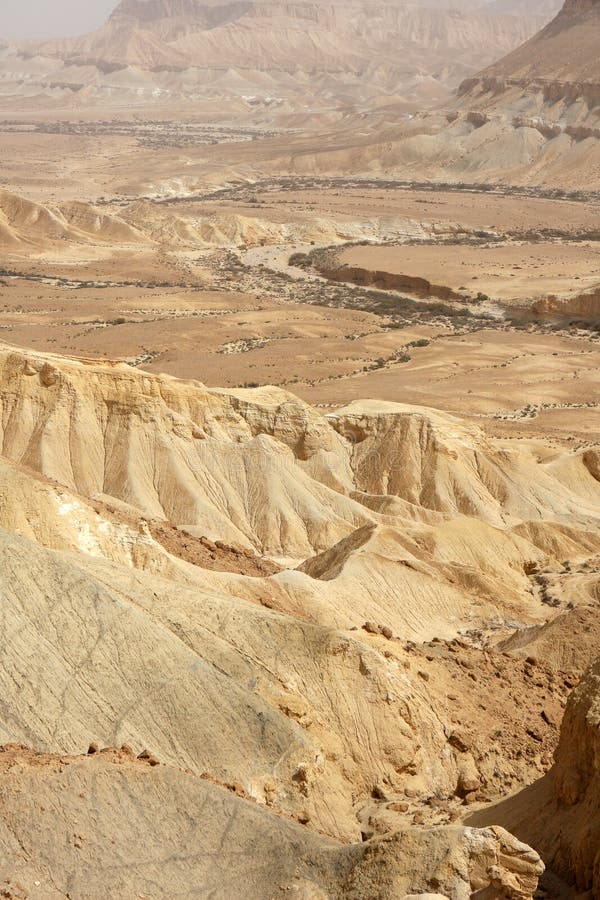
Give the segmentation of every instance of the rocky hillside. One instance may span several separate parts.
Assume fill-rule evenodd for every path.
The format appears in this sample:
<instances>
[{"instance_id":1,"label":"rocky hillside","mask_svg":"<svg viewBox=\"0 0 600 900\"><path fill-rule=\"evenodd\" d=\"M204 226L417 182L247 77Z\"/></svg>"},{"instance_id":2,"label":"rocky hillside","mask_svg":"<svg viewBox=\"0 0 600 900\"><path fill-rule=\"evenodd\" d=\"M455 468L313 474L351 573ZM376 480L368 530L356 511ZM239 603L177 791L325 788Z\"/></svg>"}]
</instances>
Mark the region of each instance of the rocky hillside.
<instances>
[{"instance_id":1,"label":"rocky hillside","mask_svg":"<svg viewBox=\"0 0 600 900\"><path fill-rule=\"evenodd\" d=\"M523 441L490 441L479 429L435 410L362 401L325 416L280 389L216 390L115 364L61 358L3 347L0 352L0 585L5 642L0 667L0 884L7 897L104 896L108 871L120 897L159 896L190 888L190 870L203 891L224 899L245 890L258 899L275 884L307 898L396 898L426 892L465 899L480 890L490 897L531 897L543 868L537 853L491 822L478 829L460 824L468 808L485 808L542 777L550 767L568 694L597 646L594 612L600 580L598 451L544 452ZM547 651L560 633L562 654Z\"/></svg>"},{"instance_id":2,"label":"rocky hillside","mask_svg":"<svg viewBox=\"0 0 600 900\"><path fill-rule=\"evenodd\" d=\"M519 896L530 897L543 867L536 853L499 828L474 829L456 826L424 832L402 832L368 843L345 845L278 817L207 779L159 765L154 758L135 759L129 748L76 757L39 755L17 745L0 749L0 854L16 862L7 868L0 862L0 888L6 898L106 897L107 882L118 897L209 896L222 900L240 896L255 898L292 894L306 900L370 900L374 897L407 898L433 884L446 896L465 900L484 887L490 900L505 898L507 885L520 891ZM93 806L81 800L93 795Z\"/></svg>"},{"instance_id":3,"label":"rocky hillside","mask_svg":"<svg viewBox=\"0 0 600 900\"><path fill-rule=\"evenodd\" d=\"M557 17L532 39L497 63L461 85L454 129L467 122L476 133L470 138L479 156L479 169L498 165L485 150L495 145L504 166L510 170L521 169L530 180L542 180L576 186L583 184L597 186L600 158L600 121L598 117L598 103L600 99L600 64L597 50L600 39L600 4L595 0L567 0Z\"/></svg>"},{"instance_id":4,"label":"rocky hillside","mask_svg":"<svg viewBox=\"0 0 600 900\"><path fill-rule=\"evenodd\" d=\"M398 124L385 108L372 113L369 120L369 139L356 140L347 131L344 149L330 150L326 139L319 151L313 149L281 162L283 167L302 172L323 172L344 171L393 173L404 179L537 186L585 191L597 190L600 183L600 72L597 49L600 38L600 5L594 0L568 0L558 15L534 37L498 62L462 82L453 100L415 116L409 123Z\"/></svg>"},{"instance_id":5,"label":"rocky hillside","mask_svg":"<svg viewBox=\"0 0 600 900\"><path fill-rule=\"evenodd\" d=\"M598 808L600 791L599 738L600 716L600 660L589 669L568 703L554 766L548 775L530 787L493 809L472 817L473 823L489 821L509 823L516 833L535 844L549 867L577 890L577 895L598 896L600 891L600 823Z\"/></svg>"},{"instance_id":6,"label":"rocky hillside","mask_svg":"<svg viewBox=\"0 0 600 900\"><path fill-rule=\"evenodd\" d=\"M544 103L553 107L553 114L557 117L557 106L564 116L570 107L576 107L569 115L570 121L565 124L585 125L586 113L590 114L597 105L600 94L600 64L597 52L598 41L600 37L600 4L595 0L566 0L563 8L553 21L532 39L497 63L485 70L474 79L463 84L461 92L475 98L478 92L499 94L517 87L532 95L542 93ZM501 96L493 104L499 106L502 102Z\"/></svg>"}]
</instances>

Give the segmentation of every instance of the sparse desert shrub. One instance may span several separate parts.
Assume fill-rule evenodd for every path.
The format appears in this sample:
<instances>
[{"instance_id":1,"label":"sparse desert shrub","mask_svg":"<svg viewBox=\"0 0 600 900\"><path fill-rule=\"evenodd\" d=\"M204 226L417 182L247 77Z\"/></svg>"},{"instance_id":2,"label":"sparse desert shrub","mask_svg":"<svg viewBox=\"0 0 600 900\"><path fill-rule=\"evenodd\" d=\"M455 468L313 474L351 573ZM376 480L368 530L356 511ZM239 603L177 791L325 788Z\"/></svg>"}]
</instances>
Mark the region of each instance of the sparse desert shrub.
<instances>
[{"instance_id":1,"label":"sparse desert shrub","mask_svg":"<svg viewBox=\"0 0 600 900\"><path fill-rule=\"evenodd\" d=\"M311 261L310 256L306 254L301 252L296 252L290 256L288 261L288 265L292 267L296 267L305 269L311 267Z\"/></svg>"}]
</instances>

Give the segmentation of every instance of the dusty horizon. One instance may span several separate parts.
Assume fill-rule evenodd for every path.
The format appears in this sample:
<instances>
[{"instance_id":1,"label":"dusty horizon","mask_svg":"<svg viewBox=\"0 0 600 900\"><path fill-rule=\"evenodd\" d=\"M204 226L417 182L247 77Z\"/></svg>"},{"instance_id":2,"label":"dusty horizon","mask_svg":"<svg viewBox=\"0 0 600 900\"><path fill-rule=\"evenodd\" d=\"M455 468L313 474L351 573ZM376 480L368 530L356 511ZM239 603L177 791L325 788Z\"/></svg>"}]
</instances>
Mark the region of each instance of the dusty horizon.
<instances>
[{"instance_id":1,"label":"dusty horizon","mask_svg":"<svg viewBox=\"0 0 600 900\"><path fill-rule=\"evenodd\" d=\"M46 0L8 0L0 9L0 35L8 38L21 39L38 39L74 36L88 32L100 26L117 4L119 0L93 0L84 4L76 0L55 0L54 4Z\"/></svg>"}]
</instances>

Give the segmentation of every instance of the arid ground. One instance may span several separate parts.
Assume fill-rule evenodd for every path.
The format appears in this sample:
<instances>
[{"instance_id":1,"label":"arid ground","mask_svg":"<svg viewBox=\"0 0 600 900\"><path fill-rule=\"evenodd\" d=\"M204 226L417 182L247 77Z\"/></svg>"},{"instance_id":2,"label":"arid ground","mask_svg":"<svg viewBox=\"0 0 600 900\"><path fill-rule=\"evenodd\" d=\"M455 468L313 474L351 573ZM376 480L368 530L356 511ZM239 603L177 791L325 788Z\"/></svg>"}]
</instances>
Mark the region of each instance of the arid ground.
<instances>
[{"instance_id":1,"label":"arid ground","mask_svg":"<svg viewBox=\"0 0 600 900\"><path fill-rule=\"evenodd\" d=\"M41 233L36 247L17 242L4 253L2 337L11 344L86 358L122 360L142 369L227 387L270 384L292 389L310 403L332 408L358 397L423 404L477 419L491 433L544 436L579 442L593 438L598 406L600 337L595 316L535 315L534 303L547 295L576 296L600 284L600 249L596 240L597 206L594 202L457 191L429 191L395 185L337 187L325 182L321 192L297 179L283 190L268 184L227 190L224 197L155 202L123 201L106 196L101 210L107 222L83 236L66 233L54 240ZM361 269L360 284L322 275L323 265L328 272ZM376 274L408 276L409 282L386 288ZM308 268L289 264L297 254L319 254ZM118 230L126 223L139 229L135 244ZM457 296L441 300L435 287L448 289ZM421 279L433 285L429 292L417 283Z\"/></svg>"},{"instance_id":2,"label":"arid ground","mask_svg":"<svg viewBox=\"0 0 600 900\"><path fill-rule=\"evenodd\" d=\"M597 46L600 6L596 0L549 2L333 2L328 5L122 0L104 27L82 38L37 42L0 41L0 793L0 896L13 900L160 900L168 898L343 900L592 900L600 895L600 624L600 199Z\"/></svg>"}]
</instances>

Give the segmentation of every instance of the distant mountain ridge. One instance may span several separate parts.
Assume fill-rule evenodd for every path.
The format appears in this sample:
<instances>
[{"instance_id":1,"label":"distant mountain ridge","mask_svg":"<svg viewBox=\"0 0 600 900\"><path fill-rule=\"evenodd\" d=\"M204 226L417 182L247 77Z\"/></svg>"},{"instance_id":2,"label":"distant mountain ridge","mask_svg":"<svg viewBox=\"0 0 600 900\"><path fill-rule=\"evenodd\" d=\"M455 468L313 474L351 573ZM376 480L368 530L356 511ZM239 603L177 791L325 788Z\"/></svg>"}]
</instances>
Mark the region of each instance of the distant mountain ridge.
<instances>
[{"instance_id":1,"label":"distant mountain ridge","mask_svg":"<svg viewBox=\"0 0 600 900\"><path fill-rule=\"evenodd\" d=\"M148 26L161 21L168 31L168 23L171 19L173 31L169 39L175 38L179 32L192 23L206 30L224 25L239 18L252 9L253 4L248 0L232 0L224 3L193 0L122 0L110 16L108 22L115 23L120 26L131 22Z\"/></svg>"},{"instance_id":2,"label":"distant mountain ridge","mask_svg":"<svg viewBox=\"0 0 600 900\"><path fill-rule=\"evenodd\" d=\"M436 137L436 146L442 148L438 158L453 170L454 177L467 170L477 172L478 179L536 183L598 191L600 184L600 0L565 0L558 14L541 30L521 46L461 84L454 110L449 113L449 123Z\"/></svg>"},{"instance_id":3,"label":"distant mountain ridge","mask_svg":"<svg viewBox=\"0 0 600 900\"><path fill-rule=\"evenodd\" d=\"M474 81L475 85L487 86L490 78L503 79L508 83L519 83L524 87L531 81L533 91L539 81L547 85L554 84L556 88L547 99L554 101L561 98L575 100L578 93L577 86L580 82L583 94L583 84L600 83L600 0L567 0L556 17L543 29L523 45L482 72Z\"/></svg>"},{"instance_id":4,"label":"distant mountain ridge","mask_svg":"<svg viewBox=\"0 0 600 900\"><path fill-rule=\"evenodd\" d=\"M283 161L281 169L297 172L338 172L341 167L348 173L378 172L408 180L476 184L524 185L582 192L600 193L600 0L567 0L556 16L524 44L462 82L456 96L405 121L392 118L394 109L382 107L370 114L366 141L347 132L346 145L309 150Z\"/></svg>"},{"instance_id":5,"label":"distant mountain ridge","mask_svg":"<svg viewBox=\"0 0 600 900\"><path fill-rule=\"evenodd\" d=\"M373 97L383 94L427 98L444 95L445 90L527 39L548 20L548 0L524 9L523 4L503 3L463 2L458 10L456 0L429 0L424 4L401 0L360 0L316 2L274 2L270 0L123 0L100 29L82 37L15 44L0 57L0 93L59 95L77 100L77 94L84 89L87 97L129 97L140 98L247 96L272 104L278 98L305 105L329 105L341 98L371 103Z\"/></svg>"}]
</instances>

